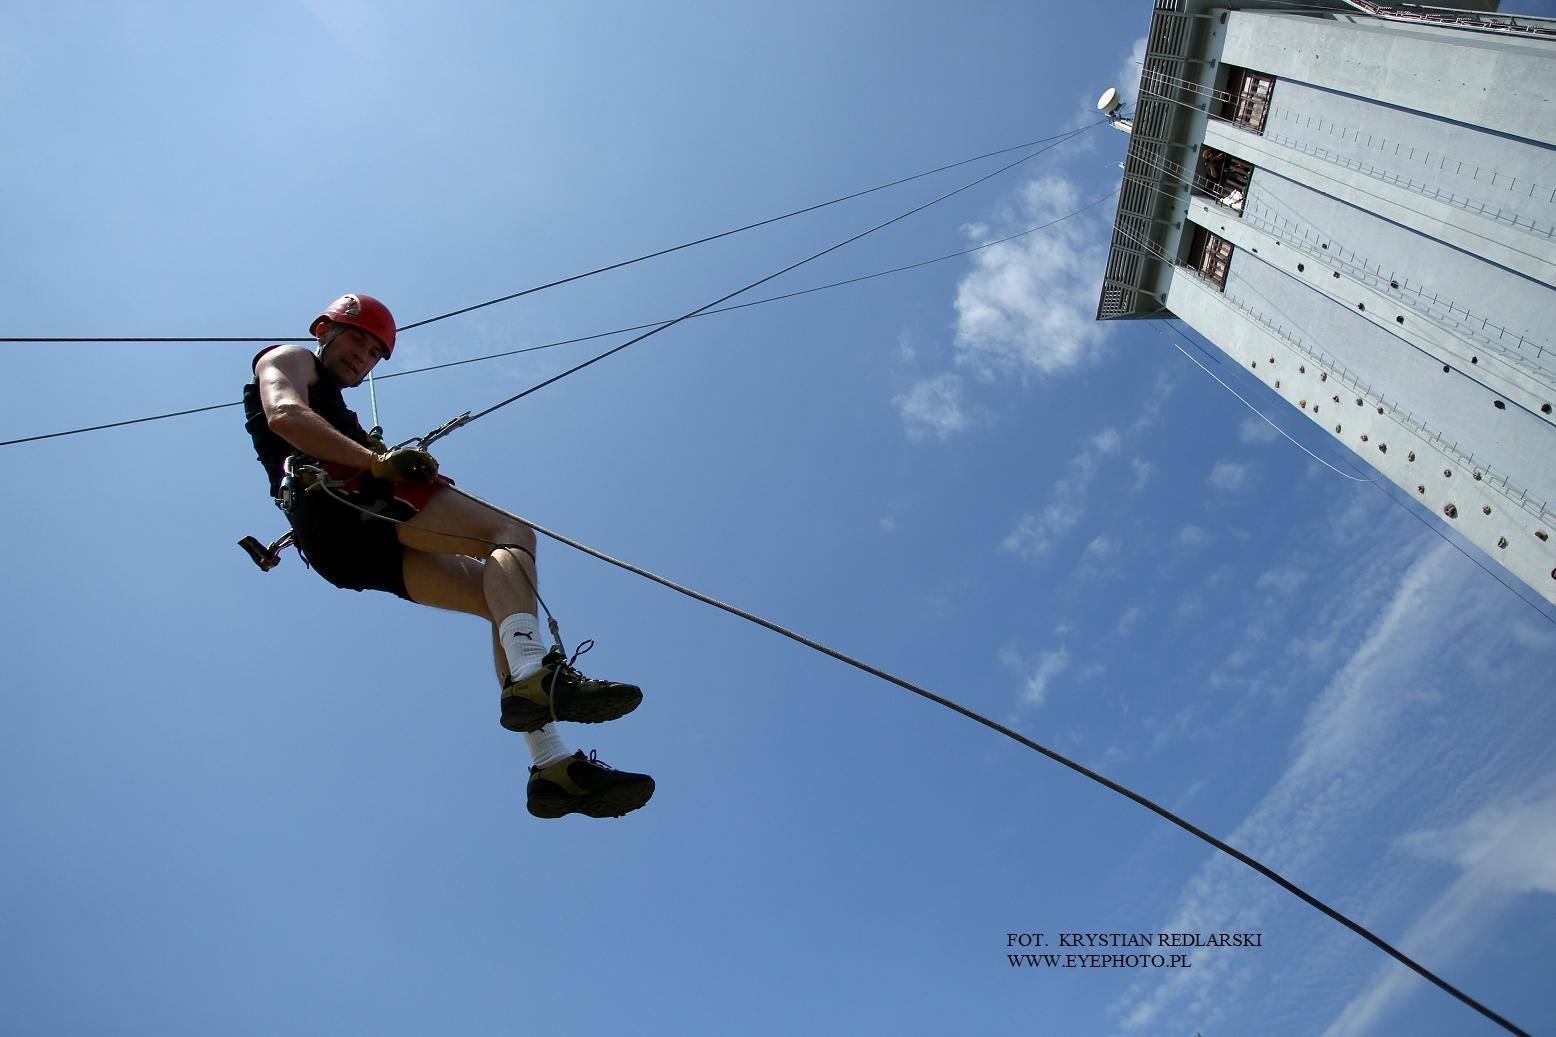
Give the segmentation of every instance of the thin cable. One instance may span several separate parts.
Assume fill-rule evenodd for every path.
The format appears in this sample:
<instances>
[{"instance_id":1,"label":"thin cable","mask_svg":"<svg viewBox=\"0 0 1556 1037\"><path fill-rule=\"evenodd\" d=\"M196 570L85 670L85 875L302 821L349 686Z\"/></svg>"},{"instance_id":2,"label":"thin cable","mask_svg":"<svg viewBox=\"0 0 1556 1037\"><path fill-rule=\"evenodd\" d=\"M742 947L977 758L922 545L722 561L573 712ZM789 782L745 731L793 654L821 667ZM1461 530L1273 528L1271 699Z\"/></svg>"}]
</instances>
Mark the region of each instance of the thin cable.
<instances>
[{"instance_id":1,"label":"thin cable","mask_svg":"<svg viewBox=\"0 0 1556 1037\"><path fill-rule=\"evenodd\" d=\"M1106 122L1102 120L1061 136L1052 143L901 214L869 228L699 307L661 326L644 333L462 420L454 427L462 427L648 338L780 276L950 198L1029 161L1051 149ZM428 445L437 435L423 438L422 445ZM441 430L445 434L453 429Z\"/></svg>"},{"instance_id":2,"label":"thin cable","mask_svg":"<svg viewBox=\"0 0 1556 1037\"><path fill-rule=\"evenodd\" d=\"M1029 748L1145 808L1247 866L1347 928L1472 1009L1519 1037L1532 1037L1527 1032L1451 984L1364 927L1312 895L1261 862L1129 788L969 708L748 611L709 596L610 555L498 507L455 486L449 490L571 548L759 626L962 715ZM372 517L403 524L398 520L376 513L363 511ZM432 534L441 532L417 526Z\"/></svg>"},{"instance_id":3,"label":"thin cable","mask_svg":"<svg viewBox=\"0 0 1556 1037\"><path fill-rule=\"evenodd\" d=\"M401 326L396 330L402 332L596 275L611 271L792 218L989 158L1032 147L1074 135L1075 131L1066 131L1033 141L988 152L788 212L639 256L600 267ZM290 336L270 337L63 337L42 338L0 337L0 343L187 343L232 342L283 343L304 339Z\"/></svg>"},{"instance_id":4,"label":"thin cable","mask_svg":"<svg viewBox=\"0 0 1556 1037\"><path fill-rule=\"evenodd\" d=\"M1546 611L1543 601L1537 602L1522 594L1518 587L1508 581L1447 535L1438 526L1435 520L1429 521L1418 513L1411 498L1401 499L1388 488L1393 485L1392 480L1385 480L1381 478L1382 473L1373 479L1362 479L1349 476L1318 458L1299 443L1298 446L1332 470L1353 481L1368 483L1372 485L1385 495L1385 497L1429 530L1505 588L1519 600L1527 605L1548 622L1556 627L1556 617ZM1176 326L1169 325L1182 334L1192 343L1193 339Z\"/></svg>"},{"instance_id":5,"label":"thin cable","mask_svg":"<svg viewBox=\"0 0 1556 1037\"><path fill-rule=\"evenodd\" d=\"M369 389L372 423L372 428L381 430L381 423L379 417L378 401L376 395L376 386L372 371L370 370L367 378Z\"/></svg>"},{"instance_id":6,"label":"thin cable","mask_svg":"<svg viewBox=\"0 0 1556 1037\"><path fill-rule=\"evenodd\" d=\"M1273 428L1278 433L1313 459L1347 480L1364 483L1375 482L1382 477L1382 473L1372 479L1368 479L1350 475L1331 464L1300 443L1244 397L1234 388L1201 363L1158 328L1156 330L1176 349ZM1154 325L1162 323L1160 319L1150 322Z\"/></svg>"},{"instance_id":7,"label":"thin cable","mask_svg":"<svg viewBox=\"0 0 1556 1037\"><path fill-rule=\"evenodd\" d=\"M707 310L696 315L700 318L791 299L916 269L968 255L1033 234L1073 218L1116 196L1116 189L1077 209L1048 222L1009 235L941 256L803 289ZM663 318L613 330L527 347L383 375L383 380L501 358L622 334L669 325L674 318Z\"/></svg>"},{"instance_id":8,"label":"thin cable","mask_svg":"<svg viewBox=\"0 0 1556 1037\"><path fill-rule=\"evenodd\" d=\"M68 430L19 438L0 442L0 447L20 444L116 428L239 406L241 401L201 407Z\"/></svg>"},{"instance_id":9,"label":"thin cable","mask_svg":"<svg viewBox=\"0 0 1556 1037\"><path fill-rule=\"evenodd\" d=\"M1116 195L1115 191L1052 221L963 250L931 259L787 293L713 309L697 314L698 318L795 298L917 268L967 255L1032 234L1077 216ZM399 371L380 376L378 380L386 380L560 347L667 325L671 319L665 319L481 356ZM104 430L238 406L238 401L44 434L29 436L0 442L1 447Z\"/></svg>"}]
</instances>

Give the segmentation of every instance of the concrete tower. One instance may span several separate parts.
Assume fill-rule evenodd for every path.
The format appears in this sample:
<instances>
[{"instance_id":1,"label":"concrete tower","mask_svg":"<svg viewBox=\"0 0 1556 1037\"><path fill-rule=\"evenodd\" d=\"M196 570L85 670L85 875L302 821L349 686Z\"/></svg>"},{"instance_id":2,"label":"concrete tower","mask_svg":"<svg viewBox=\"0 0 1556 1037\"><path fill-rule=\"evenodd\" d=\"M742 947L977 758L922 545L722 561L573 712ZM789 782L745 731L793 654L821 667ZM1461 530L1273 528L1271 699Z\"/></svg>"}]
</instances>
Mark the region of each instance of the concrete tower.
<instances>
[{"instance_id":1,"label":"concrete tower","mask_svg":"<svg viewBox=\"0 0 1556 1037\"><path fill-rule=\"evenodd\" d=\"M1342 445L1350 449L1549 602L1556 603L1556 245L1556 21L1468 10L1325 0L1244 3L1234 11L1200 0L1155 0L1098 318L1181 318Z\"/></svg>"}]
</instances>

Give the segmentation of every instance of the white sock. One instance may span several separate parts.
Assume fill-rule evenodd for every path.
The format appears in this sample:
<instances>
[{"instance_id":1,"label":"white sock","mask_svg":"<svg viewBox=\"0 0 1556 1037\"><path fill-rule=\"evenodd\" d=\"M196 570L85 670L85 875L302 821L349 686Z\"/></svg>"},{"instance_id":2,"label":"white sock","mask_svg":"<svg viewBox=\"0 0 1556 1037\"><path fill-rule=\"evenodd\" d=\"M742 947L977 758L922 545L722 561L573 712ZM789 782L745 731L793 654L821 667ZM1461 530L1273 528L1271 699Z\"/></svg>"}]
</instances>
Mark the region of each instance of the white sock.
<instances>
[{"instance_id":1,"label":"white sock","mask_svg":"<svg viewBox=\"0 0 1556 1037\"><path fill-rule=\"evenodd\" d=\"M498 629L500 641L508 663L510 676L517 681L539 670L547 648L541 642L537 617L532 614L517 613L509 616L500 622Z\"/></svg>"},{"instance_id":2,"label":"white sock","mask_svg":"<svg viewBox=\"0 0 1556 1037\"><path fill-rule=\"evenodd\" d=\"M571 755L571 752L560 737L554 724L548 724L537 731L522 733L531 753L533 766L542 767Z\"/></svg>"}]
</instances>

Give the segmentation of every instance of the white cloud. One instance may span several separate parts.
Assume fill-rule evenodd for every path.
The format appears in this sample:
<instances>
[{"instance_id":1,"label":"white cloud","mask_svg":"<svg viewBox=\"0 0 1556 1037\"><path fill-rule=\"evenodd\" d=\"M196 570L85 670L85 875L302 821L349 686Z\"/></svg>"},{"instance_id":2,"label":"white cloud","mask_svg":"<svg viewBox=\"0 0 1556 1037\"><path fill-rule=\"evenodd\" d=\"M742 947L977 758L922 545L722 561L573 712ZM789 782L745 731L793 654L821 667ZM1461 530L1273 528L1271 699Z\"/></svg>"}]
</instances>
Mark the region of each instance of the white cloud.
<instances>
[{"instance_id":1,"label":"white cloud","mask_svg":"<svg viewBox=\"0 0 1556 1037\"><path fill-rule=\"evenodd\" d=\"M1309 578L1307 572L1292 565L1283 565L1262 573L1255 584L1256 591L1269 593L1288 598L1303 586Z\"/></svg>"},{"instance_id":2,"label":"white cloud","mask_svg":"<svg viewBox=\"0 0 1556 1037\"><path fill-rule=\"evenodd\" d=\"M976 253L971 271L959 283L955 304L957 315L955 342L957 363L987 381L1003 377L1031 378L1053 376L1078 368L1092 359L1106 336L1107 326L1093 319L1105 257L1104 237L1092 221L1078 218ZM1046 176L1027 183L995 222L995 231L1007 233L1053 220L1082 206L1085 201L1076 184L1061 176Z\"/></svg>"},{"instance_id":3,"label":"white cloud","mask_svg":"<svg viewBox=\"0 0 1556 1037\"><path fill-rule=\"evenodd\" d=\"M1079 369L1097 357L1110 332L1110 324L1094 320L1110 235L1105 211L1077 212L1098 198L1099 188L1117 180L1110 164L1105 178L1089 173L1078 182L1054 173L1028 180L984 218L963 223L961 230L967 240L978 243L1017 234L1044 224L1043 229L978 251L957 286L953 360L958 369L986 384L1009 378L1023 385ZM1120 69L1119 91L1131 99L1136 91L1145 37L1136 40ZM934 423L910 422L910 428L944 437L968 428L967 421ZM1092 98L1080 102L1072 125L1077 128L1095 125L1100 119ZM1095 150L1094 134L1083 134L1066 145L1069 158ZM1156 419L1161 399L1150 402L1130 432ZM1137 470L1137 485L1142 487L1148 474ZM1170 393L1171 385L1158 379L1158 388ZM899 409L912 396L898 397Z\"/></svg>"},{"instance_id":4,"label":"white cloud","mask_svg":"<svg viewBox=\"0 0 1556 1037\"><path fill-rule=\"evenodd\" d=\"M1068 668L1070 660L1067 649L1061 648L1055 651L1045 651L1039 657L1037 668L1027 677L1020 701L1021 706L1036 709L1044 704L1048 690L1053 680L1060 675Z\"/></svg>"},{"instance_id":5,"label":"white cloud","mask_svg":"<svg viewBox=\"0 0 1556 1037\"><path fill-rule=\"evenodd\" d=\"M1131 489L1135 492L1142 491L1152 478L1154 467L1150 462L1136 458L1131 460L1131 466L1135 478Z\"/></svg>"},{"instance_id":6,"label":"white cloud","mask_svg":"<svg viewBox=\"0 0 1556 1037\"><path fill-rule=\"evenodd\" d=\"M1132 606L1123 613L1116 626L1116 635L1125 636L1133 629L1143 615L1143 610L1138 607Z\"/></svg>"},{"instance_id":7,"label":"white cloud","mask_svg":"<svg viewBox=\"0 0 1556 1037\"><path fill-rule=\"evenodd\" d=\"M1069 462L1075 473L1055 482L1050 493L1051 502L1039 512L1024 514L1002 542L1002 548L1029 562L1036 561L1051 550L1058 538L1069 532L1084 515L1086 494L1097 476L1100 457L1118 452L1121 442L1120 434L1110 427L1089 438L1079 451Z\"/></svg>"},{"instance_id":8,"label":"white cloud","mask_svg":"<svg viewBox=\"0 0 1556 1037\"><path fill-rule=\"evenodd\" d=\"M1204 602L1202 596L1197 592L1189 592L1182 597L1174 611L1174 616L1177 620L1186 621L1197 617L1204 611Z\"/></svg>"},{"instance_id":9,"label":"white cloud","mask_svg":"<svg viewBox=\"0 0 1556 1037\"><path fill-rule=\"evenodd\" d=\"M1100 534L1087 545L1083 552L1083 558L1088 558L1097 561L1102 561L1112 557L1118 552L1118 542L1104 534Z\"/></svg>"},{"instance_id":10,"label":"white cloud","mask_svg":"<svg viewBox=\"0 0 1556 1037\"><path fill-rule=\"evenodd\" d=\"M1056 539L1066 533L1077 524L1082 513L1080 508L1067 502L1054 502L1046 506L1041 512L1024 514L1018 521L1015 527L1002 541L1001 547L1027 561L1035 561L1051 550Z\"/></svg>"},{"instance_id":11,"label":"white cloud","mask_svg":"<svg viewBox=\"0 0 1556 1037\"><path fill-rule=\"evenodd\" d=\"M1256 444L1268 443L1280 438L1280 434L1275 428L1262 418L1252 417L1243 420L1239 429L1239 438L1243 443Z\"/></svg>"},{"instance_id":12,"label":"white cloud","mask_svg":"<svg viewBox=\"0 0 1556 1037\"><path fill-rule=\"evenodd\" d=\"M1147 40L1144 35L1134 40L1129 54L1117 71L1115 84L1127 104L1132 105L1138 98L1140 81L1142 73Z\"/></svg>"},{"instance_id":13,"label":"white cloud","mask_svg":"<svg viewBox=\"0 0 1556 1037\"><path fill-rule=\"evenodd\" d=\"M963 405L963 383L959 375L944 373L920 381L907 392L894 398L893 402L898 408L910 438L920 439L932 434L942 440L969 427L970 419Z\"/></svg>"},{"instance_id":14,"label":"white cloud","mask_svg":"<svg viewBox=\"0 0 1556 1037\"><path fill-rule=\"evenodd\" d=\"M1078 574L1084 578L1092 578L1104 575L1116 575L1120 568L1117 561L1121 549L1118 540L1105 534L1100 534L1091 540L1083 550L1078 563Z\"/></svg>"},{"instance_id":15,"label":"white cloud","mask_svg":"<svg viewBox=\"0 0 1556 1037\"><path fill-rule=\"evenodd\" d=\"M1462 824L1446 830L1416 832L1401 839L1401 845L1419 855L1452 863L1463 869L1463 874L1425 910L1397 943L1404 952L1417 954L1427 948L1436 962L1448 961L1493 928L1496 917L1521 893L1535 892L1556 895L1556 774L1548 775L1531 795L1487 804ZM1348 1003L1322 1037L1359 1037L1372 1032L1385 1013L1420 987L1418 978L1390 964L1378 970L1371 985Z\"/></svg>"},{"instance_id":16,"label":"white cloud","mask_svg":"<svg viewBox=\"0 0 1556 1037\"><path fill-rule=\"evenodd\" d=\"M1196 525L1189 525L1180 529L1174 537L1175 546L1188 550L1194 550L1206 546L1210 540L1210 535L1204 528Z\"/></svg>"},{"instance_id":17,"label":"white cloud","mask_svg":"<svg viewBox=\"0 0 1556 1037\"><path fill-rule=\"evenodd\" d=\"M1468 872L1476 872L1482 880L1516 893L1537 892L1556 895L1556 775L1552 775L1532 794L1485 805L1463 823L1447 829L1419 831L1402 838L1401 845L1419 855L1452 863Z\"/></svg>"},{"instance_id":18,"label":"white cloud","mask_svg":"<svg viewBox=\"0 0 1556 1037\"><path fill-rule=\"evenodd\" d=\"M1248 464L1225 461L1216 463L1207 479L1208 484L1215 489L1227 492L1234 492L1245 487L1248 483L1252 466Z\"/></svg>"},{"instance_id":19,"label":"white cloud","mask_svg":"<svg viewBox=\"0 0 1556 1037\"><path fill-rule=\"evenodd\" d=\"M1226 840L1289 876L1305 875L1342 885L1352 902L1397 914L1402 891L1431 880L1435 871L1406 869L1402 851L1451 863L1466 870L1441 896L1418 911L1418 921L1396 945L1425 951L1440 963L1498 932L1499 915L1519 895L1556 893L1556 780L1538 737L1525 737L1520 757L1513 757L1505 728L1512 717L1548 725L1551 711L1529 710L1546 699L1531 688L1520 700L1502 693L1521 684L1491 679L1486 705L1505 713L1470 726L1454 722L1480 706L1447 710L1441 703L1456 701L1466 679L1505 658L1516 638L1493 622L1496 589L1462 562L1448 544L1422 549L1409 542L1352 572L1353 592L1336 597L1335 608L1312 617L1319 633L1344 655L1311 703L1291 747L1289 765ZM1337 949L1305 956L1297 970L1312 970L1308 985L1334 992L1361 991L1337 1014L1326 1037L1350 1037L1378 1033L1383 1013L1396 1001L1431 989L1390 962L1379 967L1370 984L1358 978L1357 962L1377 962L1344 933L1321 927L1272 886L1259 886L1251 896L1246 871L1216 855L1186 884L1164 930L1262 929L1280 917L1286 927L1309 924ZM1195 963L1194 972L1142 982L1112 1007L1124 1030L1145 1032L1165 1018L1190 1016L1207 1031L1269 967L1228 956ZM1413 834L1391 843L1377 828L1382 818L1419 827ZM1264 993L1251 1001L1294 1011L1295 993ZM1360 864L1353 854L1370 839L1384 844ZM1421 823L1445 810L1457 811L1453 823ZM1292 579L1280 566L1267 573L1270 586ZM1323 1005L1304 1005L1305 1033L1314 1031L1311 1014ZM1531 783L1525 775L1534 766L1547 778ZM1535 791L1509 797L1507 789ZM1445 658L1443 645L1459 646Z\"/></svg>"}]
</instances>

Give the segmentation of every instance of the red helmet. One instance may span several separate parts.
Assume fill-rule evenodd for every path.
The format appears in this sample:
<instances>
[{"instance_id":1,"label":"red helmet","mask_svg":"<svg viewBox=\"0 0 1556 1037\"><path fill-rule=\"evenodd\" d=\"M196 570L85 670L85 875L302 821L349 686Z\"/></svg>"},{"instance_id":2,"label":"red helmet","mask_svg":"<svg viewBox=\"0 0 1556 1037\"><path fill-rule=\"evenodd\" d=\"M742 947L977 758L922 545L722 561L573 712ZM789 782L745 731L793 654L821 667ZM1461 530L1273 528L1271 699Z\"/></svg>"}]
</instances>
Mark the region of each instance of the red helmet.
<instances>
[{"instance_id":1,"label":"red helmet","mask_svg":"<svg viewBox=\"0 0 1556 1037\"><path fill-rule=\"evenodd\" d=\"M321 322L331 321L356 327L376 337L383 345L386 358L392 355L396 334L396 325L391 313L383 303L368 295L358 293L343 295L328 306L310 325L309 334L316 335Z\"/></svg>"}]
</instances>

